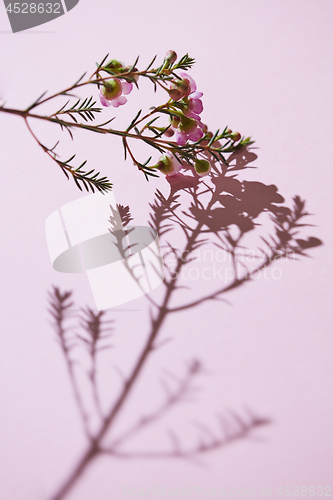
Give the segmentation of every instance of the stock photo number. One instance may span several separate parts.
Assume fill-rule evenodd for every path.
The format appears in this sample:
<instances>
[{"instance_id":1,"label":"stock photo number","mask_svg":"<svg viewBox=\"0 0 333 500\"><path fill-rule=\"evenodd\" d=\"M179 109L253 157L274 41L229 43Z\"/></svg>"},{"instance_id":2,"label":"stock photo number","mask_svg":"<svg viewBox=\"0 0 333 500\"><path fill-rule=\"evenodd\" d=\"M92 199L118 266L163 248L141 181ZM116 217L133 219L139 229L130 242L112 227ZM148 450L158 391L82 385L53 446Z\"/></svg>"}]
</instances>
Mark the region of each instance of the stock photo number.
<instances>
[{"instance_id":1,"label":"stock photo number","mask_svg":"<svg viewBox=\"0 0 333 500\"><path fill-rule=\"evenodd\" d=\"M23 31L52 21L67 13L79 3L79 0L49 1L51 0L40 1L36 0L32 1L29 0L12 2L8 0L4 0L5 10L7 14L13 33Z\"/></svg>"},{"instance_id":2,"label":"stock photo number","mask_svg":"<svg viewBox=\"0 0 333 500\"><path fill-rule=\"evenodd\" d=\"M303 486L302 487L296 486L287 486L285 487L280 487L277 492L278 495L285 496L318 496L331 497L331 486L316 486L318 487L310 486L311 487Z\"/></svg>"},{"instance_id":3,"label":"stock photo number","mask_svg":"<svg viewBox=\"0 0 333 500\"><path fill-rule=\"evenodd\" d=\"M15 2L17 3L11 3L6 7L6 11L11 14L33 14L37 13L44 14L42 13L53 14L61 14L61 4L59 3L29 3L22 3Z\"/></svg>"}]
</instances>

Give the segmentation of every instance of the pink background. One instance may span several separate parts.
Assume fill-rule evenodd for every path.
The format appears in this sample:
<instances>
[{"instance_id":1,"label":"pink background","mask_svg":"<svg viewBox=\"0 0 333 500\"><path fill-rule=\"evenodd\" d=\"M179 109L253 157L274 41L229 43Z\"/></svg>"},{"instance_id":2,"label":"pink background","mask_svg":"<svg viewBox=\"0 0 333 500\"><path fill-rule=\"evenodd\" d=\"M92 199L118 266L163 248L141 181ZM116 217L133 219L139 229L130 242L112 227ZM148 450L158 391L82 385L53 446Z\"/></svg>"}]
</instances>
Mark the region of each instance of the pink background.
<instances>
[{"instance_id":1,"label":"pink background","mask_svg":"<svg viewBox=\"0 0 333 500\"><path fill-rule=\"evenodd\" d=\"M271 0L205 2L130 0L122 2L80 0L78 6L66 15L46 25L12 35L4 7L0 4L0 95L10 107L26 107L45 90L56 91L73 82L87 69L90 74L106 53L130 64L140 53L143 67L157 53L161 59L170 48L181 55L187 52L198 61L191 73L204 93L204 119L213 129L227 125L255 138L258 157L250 179L276 185L289 202L296 193L306 199L313 225L306 234L322 238L324 245L311 251L312 258L281 264L282 279L256 281L227 296L232 305L208 303L190 312L178 313L167 322L163 335L175 338L150 365L129 406L128 419L150 405L159 388L153 379L165 365L180 375L187 360L199 356L208 372L198 381L202 391L195 403L181 405L168 421L149 431L147 439L166 444L165 429L172 426L194 441L197 434L192 422L200 420L214 427L216 414L248 407L275 422L253 434L256 439L242 440L206 456L201 467L179 461L116 461L106 458L97 461L70 496L69 500L110 500L123 498L123 488L186 487L255 488L258 497L262 487L272 487L272 498L280 486L333 486L332 369L331 255L332 233L331 193L332 177L332 87L333 2L326 0ZM50 266L44 231L45 219L51 212L81 195L35 144L20 118L0 114L1 140L1 302L2 306L0 364L0 464L1 498L15 500L44 500L57 486L83 449L84 443L64 364L48 319L46 292L54 284L74 291L78 306L93 303L86 277L58 274ZM120 141L78 132L74 144L64 146L110 177L118 203L130 204L137 224L145 224L155 187L168 191L164 178L148 184L123 157ZM143 298L120 307L109 316L117 321L112 362L126 370L148 332L147 302ZM129 96L129 104L119 111L118 127L126 123L142 105L147 108L155 102L147 82L139 94ZM44 130L36 123L34 127L49 144L60 135L51 126ZM189 497L198 500L204 496L198 493Z\"/></svg>"}]
</instances>

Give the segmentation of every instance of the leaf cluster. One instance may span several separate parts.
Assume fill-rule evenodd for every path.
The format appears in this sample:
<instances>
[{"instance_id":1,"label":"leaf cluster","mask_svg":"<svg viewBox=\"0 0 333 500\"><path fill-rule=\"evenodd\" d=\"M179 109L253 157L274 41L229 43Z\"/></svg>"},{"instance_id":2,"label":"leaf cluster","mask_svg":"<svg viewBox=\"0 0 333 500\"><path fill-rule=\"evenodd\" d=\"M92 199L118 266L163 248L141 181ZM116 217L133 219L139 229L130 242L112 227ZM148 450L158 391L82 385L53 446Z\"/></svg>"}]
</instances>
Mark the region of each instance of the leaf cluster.
<instances>
[{"instance_id":1,"label":"leaf cluster","mask_svg":"<svg viewBox=\"0 0 333 500\"><path fill-rule=\"evenodd\" d=\"M79 99L74 105L69 108L66 108L69 102L68 100L64 106L57 111L53 116L63 115L65 114L69 116L76 123L78 123L76 115L81 118L85 120L86 122L95 120L95 114L101 112L102 108L95 106L97 101L93 101L93 96L90 97L83 100Z\"/></svg>"},{"instance_id":2,"label":"leaf cluster","mask_svg":"<svg viewBox=\"0 0 333 500\"><path fill-rule=\"evenodd\" d=\"M77 187L82 191L82 184L87 191L92 190L90 191L95 192L95 188L96 190L103 193L112 190L112 183L108 180L106 176L100 177L100 172L97 172L93 169L88 172L84 171L83 168L87 162L86 159L79 167L75 168L69 163L75 158L76 155L74 155L66 161L62 161L56 158L54 159L58 164L68 179L69 179L69 173L71 174Z\"/></svg>"}]
</instances>

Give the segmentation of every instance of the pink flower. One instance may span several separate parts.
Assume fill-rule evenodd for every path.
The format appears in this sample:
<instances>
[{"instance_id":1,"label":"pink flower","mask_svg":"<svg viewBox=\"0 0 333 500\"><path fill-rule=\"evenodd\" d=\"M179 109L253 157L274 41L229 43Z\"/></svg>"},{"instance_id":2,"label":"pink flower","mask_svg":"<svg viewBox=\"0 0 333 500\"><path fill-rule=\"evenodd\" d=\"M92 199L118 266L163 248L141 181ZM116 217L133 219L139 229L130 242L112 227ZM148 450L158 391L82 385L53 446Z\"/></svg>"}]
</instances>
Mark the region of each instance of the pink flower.
<instances>
[{"instance_id":1,"label":"pink flower","mask_svg":"<svg viewBox=\"0 0 333 500\"><path fill-rule=\"evenodd\" d=\"M179 74L182 78L188 80L190 88L189 94L195 92L196 92L197 88L196 84L194 80L191 76L186 73L183 72Z\"/></svg>"},{"instance_id":2,"label":"pink flower","mask_svg":"<svg viewBox=\"0 0 333 500\"><path fill-rule=\"evenodd\" d=\"M116 108L120 106L125 104L128 100L123 96L128 94L132 91L133 85L125 80L121 80L117 78L113 78L104 82L99 94L101 104L107 107L112 106Z\"/></svg>"},{"instance_id":3,"label":"pink flower","mask_svg":"<svg viewBox=\"0 0 333 500\"><path fill-rule=\"evenodd\" d=\"M190 98L189 96L189 113L185 112L186 115L189 116L193 113L199 115L203 110L203 104L200 98L204 94L201 92L194 92Z\"/></svg>"},{"instance_id":4,"label":"pink flower","mask_svg":"<svg viewBox=\"0 0 333 500\"><path fill-rule=\"evenodd\" d=\"M183 99L185 105L184 108L184 112L187 116L191 116L193 113L197 115L203 111L203 104L200 98L203 96L203 92L198 92L196 84L194 80L191 76L186 73L180 73L181 80L172 83L170 87L175 96L171 93L170 97L176 100Z\"/></svg>"},{"instance_id":5,"label":"pink flower","mask_svg":"<svg viewBox=\"0 0 333 500\"><path fill-rule=\"evenodd\" d=\"M203 96L203 93L197 91L196 83L191 76L185 73L180 73L180 76L184 79L188 80L190 85L190 91L185 102L187 101L188 109L185 108L184 112L187 116L198 115L203 111L203 104L200 98Z\"/></svg>"},{"instance_id":6,"label":"pink flower","mask_svg":"<svg viewBox=\"0 0 333 500\"><path fill-rule=\"evenodd\" d=\"M201 121L199 116L193 113L192 112L191 117L185 115L181 117L179 122L175 128L176 137L176 141L179 146L183 146L189 140L196 142L204 136L203 128L204 130L204 125Z\"/></svg>"}]
</instances>

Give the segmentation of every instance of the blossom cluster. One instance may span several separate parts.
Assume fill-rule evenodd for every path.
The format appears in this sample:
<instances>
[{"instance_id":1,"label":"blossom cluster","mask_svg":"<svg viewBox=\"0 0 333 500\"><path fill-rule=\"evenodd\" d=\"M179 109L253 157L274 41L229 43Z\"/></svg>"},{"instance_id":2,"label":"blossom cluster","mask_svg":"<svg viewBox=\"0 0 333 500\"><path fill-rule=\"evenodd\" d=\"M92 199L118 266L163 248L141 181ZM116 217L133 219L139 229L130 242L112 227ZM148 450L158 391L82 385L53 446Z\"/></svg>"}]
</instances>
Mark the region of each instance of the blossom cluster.
<instances>
[{"instance_id":1,"label":"blossom cluster","mask_svg":"<svg viewBox=\"0 0 333 500\"><path fill-rule=\"evenodd\" d=\"M194 142L200 140L204 134L204 125L201 121L200 115L203 110L203 104L201 100L203 93L197 91L197 87L195 82L191 76L185 73L180 73L181 79L171 83L169 93L172 100L178 103L177 109L173 109L175 114L172 118L171 122L171 126L175 133L176 141L179 146L184 146L189 139Z\"/></svg>"},{"instance_id":2,"label":"blossom cluster","mask_svg":"<svg viewBox=\"0 0 333 500\"><path fill-rule=\"evenodd\" d=\"M184 167L174 153L189 142L196 143L202 139L211 138L213 134L207 133L207 127L202 123L200 115L203 111L202 92L198 91L196 83L188 73L182 72L175 74L173 68L178 55L173 51L168 51L164 59L164 63L160 71L172 76L166 80L168 86L160 85L167 91L169 99L167 103L162 106L169 115L170 125L159 130L169 137L175 136L175 147L163 153L154 167L167 176L174 176ZM111 70L112 78L105 80L100 87L99 99L103 106L119 107L127 102L126 96L133 90L133 84L124 77L122 79L122 74L128 72L135 74L130 77L136 82L139 77L137 70L126 66L118 60L110 60L105 68ZM192 165L196 173L200 176L208 175L211 169L210 162L202 158L196 158ZM232 134L231 130L229 137L232 141L239 140L240 135Z\"/></svg>"}]
</instances>

